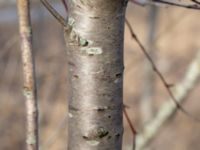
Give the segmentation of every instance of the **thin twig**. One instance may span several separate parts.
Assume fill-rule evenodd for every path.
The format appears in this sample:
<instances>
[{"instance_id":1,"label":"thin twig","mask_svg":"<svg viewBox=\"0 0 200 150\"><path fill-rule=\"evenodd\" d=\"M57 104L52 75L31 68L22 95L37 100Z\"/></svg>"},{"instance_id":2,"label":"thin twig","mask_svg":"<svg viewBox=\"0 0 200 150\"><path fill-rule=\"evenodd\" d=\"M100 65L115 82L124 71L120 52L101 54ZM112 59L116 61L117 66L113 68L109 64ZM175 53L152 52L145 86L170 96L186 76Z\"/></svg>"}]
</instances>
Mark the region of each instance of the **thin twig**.
<instances>
[{"instance_id":1,"label":"thin twig","mask_svg":"<svg viewBox=\"0 0 200 150\"><path fill-rule=\"evenodd\" d=\"M30 11L30 4L29 0L18 0L18 5L19 21L19 25L21 41L21 51L23 67L24 85L24 95L26 99L26 109L27 125L26 142L27 150L38 150L39 135L38 132L39 128L38 123L38 114L37 99L37 95L35 71L34 61L32 47L32 34L31 30Z\"/></svg>"},{"instance_id":2,"label":"thin twig","mask_svg":"<svg viewBox=\"0 0 200 150\"><path fill-rule=\"evenodd\" d=\"M67 4L65 0L62 0L62 2L65 8L66 12L67 14L68 12L68 8Z\"/></svg>"},{"instance_id":3,"label":"thin twig","mask_svg":"<svg viewBox=\"0 0 200 150\"><path fill-rule=\"evenodd\" d=\"M200 2L196 0L190 0L193 2L199 5L200 5Z\"/></svg>"},{"instance_id":4,"label":"thin twig","mask_svg":"<svg viewBox=\"0 0 200 150\"><path fill-rule=\"evenodd\" d=\"M126 110L126 107L124 107L123 111L126 119L128 123L132 133L133 137L133 144L132 149L135 150L135 145L136 147L135 143L135 140L137 132L136 131L131 121L131 119L130 119L128 114Z\"/></svg>"},{"instance_id":5,"label":"thin twig","mask_svg":"<svg viewBox=\"0 0 200 150\"><path fill-rule=\"evenodd\" d=\"M155 3L165 4L168 5L179 7L185 8L189 9L200 10L200 2L196 0L190 0L190 2L194 3L192 4L183 4L169 1L161 0L147 0L143 1L137 0L129 0L129 1L139 5L142 6L151 5L155 5Z\"/></svg>"},{"instance_id":6,"label":"thin twig","mask_svg":"<svg viewBox=\"0 0 200 150\"><path fill-rule=\"evenodd\" d=\"M63 27L67 27L68 25L67 26L67 21L53 8L47 0L40 0L41 2L46 8L57 20Z\"/></svg>"},{"instance_id":7,"label":"thin twig","mask_svg":"<svg viewBox=\"0 0 200 150\"><path fill-rule=\"evenodd\" d=\"M164 77L155 64L153 60L150 55L149 55L147 51L138 38L133 30L132 26L131 25L127 19L125 21L128 27L128 28L130 31L132 37L136 42L139 46L141 50L147 59L150 63L153 69L153 71L157 74L160 79L162 83L166 89L169 95L173 101L176 105L177 108L186 115L193 119L194 120L198 121L199 122L200 122L200 118L198 118L192 115L183 108L178 102L172 92L170 88L171 88L171 84L168 84Z\"/></svg>"},{"instance_id":8,"label":"thin twig","mask_svg":"<svg viewBox=\"0 0 200 150\"><path fill-rule=\"evenodd\" d=\"M196 0L192 0L190 1L196 4L185 5L187 4L183 5L185 4L183 4L172 2L161 0L152 0L152 2L166 4L168 5L180 7L190 9L200 10L200 7L199 2L197 2Z\"/></svg>"}]
</instances>

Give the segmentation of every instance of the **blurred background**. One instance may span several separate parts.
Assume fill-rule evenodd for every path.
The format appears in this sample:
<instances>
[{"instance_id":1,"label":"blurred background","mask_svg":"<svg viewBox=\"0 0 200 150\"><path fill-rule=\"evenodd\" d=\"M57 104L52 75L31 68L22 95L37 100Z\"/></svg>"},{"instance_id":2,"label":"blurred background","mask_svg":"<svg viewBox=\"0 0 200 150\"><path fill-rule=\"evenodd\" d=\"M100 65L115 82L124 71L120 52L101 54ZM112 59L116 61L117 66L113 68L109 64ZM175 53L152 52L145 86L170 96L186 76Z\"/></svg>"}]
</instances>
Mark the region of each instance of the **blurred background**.
<instances>
[{"instance_id":1,"label":"blurred background","mask_svg":"<svg viewBox=\"0 0 200 150\"><path fill-rule=\"evenodd\" d=\"M33 46L35 56L37 84L40 116L40 140L41 150L62 150L67 149L66 140L67 142L67 81L66 52L62 29L60 25L39 2L36 0L32 2L31 8L32 12ZM141 7L134 4L128 4L127 17L138 37L143 44L148 50L151 56L169 84L181 83L191 63L195 61L196 56L200 50L200 11L189 10L175 7L168 7L163 5L158 7L152 6ZM0 150L21 150L25 149L25 100L22 94L22 88L23 82L19 38L17 9L15 0L6 1L1 0L0 3L0 93ZM125 32L125 43L124 48L125 56L124 97L124 102L128 107L127 111L136 130L140 133L147 124L157 115L163 103L170 100L165 88L157 76L152 70L151 66L136 43L131 37L126 25ZM166 120L169 120L161 126L146 148L148 150L200 150L200 123L193 120L179 111L174 115ZM200 115L200 85L198 82L199 74L196 81L192 86L192 90L188 92L187 97L182 105L188 111L193 115L199 117ZM131 150L133 138L131 131L125 119L124 120L124 129L125 127L123 146L123 150ZM52 1L53 6L65 17L66 16L64 8L60 1ZM200 73L200 63L197 69Z\"/></svg>"}]
</instances>

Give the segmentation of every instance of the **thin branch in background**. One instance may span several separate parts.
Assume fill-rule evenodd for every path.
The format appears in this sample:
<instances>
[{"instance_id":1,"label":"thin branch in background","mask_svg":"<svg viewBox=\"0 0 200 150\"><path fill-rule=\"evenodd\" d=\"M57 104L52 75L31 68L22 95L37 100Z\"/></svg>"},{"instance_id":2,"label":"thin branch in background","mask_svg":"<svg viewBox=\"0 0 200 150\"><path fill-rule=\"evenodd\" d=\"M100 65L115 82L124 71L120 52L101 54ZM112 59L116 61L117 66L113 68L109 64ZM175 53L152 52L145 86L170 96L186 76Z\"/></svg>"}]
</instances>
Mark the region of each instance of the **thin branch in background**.
<instances>
[{"instance_id":1,"label":"thin branch in background","mask_svg":"<svg viewBox=\"0 0 200 150\"><path fill-rule=\"evenodd\" d=\"M142 91L140 103L140 108L141 120L142 124L145 124L153 118L154 111L153 102L153 98L155 94L155 79L156 79L151 67L147 61L144 61L143 68L143 76ZM148 48L150 56L151 54L152 59L154 59L156 58L156 54L155 47L156 49L155 42L155 36L157 32L157 18L159 11L158 7L154 5L151 5L149 10L148 12L148 16L147 18L148 22L147 41L148 42L146 42L149 49Z\"/></svg>"},{"instance_id":2,"label":"thin branch in background","mask_svg":"<svg viewBox=\"0 0 200 150\"><path fill-rule=\"evenodd\" d=\"M40 145L40 150L44 150L49 149L50 146L55 142L59 135L59 132L60 134L62 130L63 132L63 128L67 126L66 125L67 116L64 116L62 120L60 121L58 125L55 129L47 139L41 147Z\"/></svg>"},{"instance_id":3,"label":"thin branch in background","mask_svg":"<svg viewBox=\"0 0 200 150\"><path fill-rule=\"evenodd\" d=\"M64 27L67 27L68 26L66 20L52 7L47 0L40 0L41 2L45 7L51 14L52 15L56 18L59 23Z\"/></svg>"},{"instance_id":4,"label":"thin branch in background","mask_svg":"<svg viewBox=\"0 0 200 150\"><path fill-rule=\"evenodd\" d=\"M128 123L132 133L133 137L133 144L132 149L135 150L135 145L136 147L135 143L135 140L137 133L131 121L131 119L130 119L128 114L126 110L126 107L124 107L123 111L126 119Z\"/></svg>"},{"instance_id":5,"label":"thin branch in background","mask_svg":"<svg viewBox=\"0 0 200 150\"><path fill-rule=\"evenodd\" d=\"M176 105L177 109L179 110L186 115L196 121L200 122L200 118L198 118L192 115L188 112L179 104L174 95L172 91L171 90L171 84L168 84L164 77L155 64L153 60L145 48L139 40L132 28L131 25L127 19L125 21L127 25L132 37L136 42L139 46L141 50L147 59L150 63L152 67L154 72L157 74L161 81L168 93L171 98Z\"/></svg>"},{"instance_id":6,"label":"thin branch in background","mask_svg":"<svg viewBox=\"0 0 200 150\"><path fill-rule=\"evenodd\" d=\"M163 125L165 123L174 115L175 115L177 108L171 101L167 100L159 109L157 114L154 119L144 127L142 132L137 134L136 141L136 150L143 150L148 144L155 136L160 130L160 129ZM200 67L199 69L200 63L200 51L199 51L196 58L194 58L194 59L189 66L184 77L182 81L176 85L173 89L174 96L176 97L178 102L181 103L182 103L186 100L188 96L194 89L199 84L200 76Z\"/></svg>"},{"instance_id":7,"label":"thin branch in background","mask_svg":"<svg viewBox=\"0 0 200 150\"><path fill-rule=\"evenodd\" d=\"M17 2L18 7L19 21L19 25L21 41L21 51L23 67L24 86L23 91L24 89L24 94L26 101L26 109L27 125L26 142L27 150L38 150L39 144L39 136L38 132L39 128L38 123L38 116L37 95L35 71L35 68L33 55L32 46L32 34L31 30L30 11L30 1L28 0L18 0Z\"/></svg>"},{"instance_id":8,"label":"thin branch in background","mask_svg":"<svg viewBox=\"0 0 200 150\"><path fill-rule=\"evenodd\" d=\"M161 0L152 0L152 2L156 3L160 3L168 5L180 7L189 9L200 10L200 7L199 2L197 2L196 0L192 0L190 1L194 3L195 4L190 4L186 5L188 4L183 4L172 2Z\"/></svg>"},{"instance_id":9,"label":"thin branch in background","mask_svg":"<svg viewBox=\"0 0 200 150\"><path fill-rule=\"evenodd\" d=\"M10 48L11 48L17 43L18 39L16 35L13 35L13 37L11 39L4 41L4 45L1 46L0 56L0 60L6 53L8 53Z\"/></svg>"},{"instance_id":10,"label":"thin branch in background","mask_svg":"<svg viewBox=\"0 0 200 150\"><path fill-rule=\"evenodd\" d=\"M161 0L130 0L128 1L132 2L141 6L152 5L159 4L163 4L173 6L185 8L190 9L196 10L200 10L200 2L196 0L188 0L194 4L183 4L176 2L178 3L169 1Z\"/></svg>"},{"instance_id":11,"label":"thin branch in background","mask_svg":"<svg viewBox=\"0 0 200 150\"><path fill-rule=\"evenodd\" d=\"M62 0L62 2L66 11L67 14L68 12L68 8L67 4L65 0Z\"/></svg>"},{"instance_id":12,"label":"thin branch in background","mask_svg":"<svg viewBox=\"0 0 200 150\"><path fill-rule=\"evenodd\" d=\"M200 5L200 2L196 0L190 0L193 2L199 5Z\"/></svg>"}]
</instances>

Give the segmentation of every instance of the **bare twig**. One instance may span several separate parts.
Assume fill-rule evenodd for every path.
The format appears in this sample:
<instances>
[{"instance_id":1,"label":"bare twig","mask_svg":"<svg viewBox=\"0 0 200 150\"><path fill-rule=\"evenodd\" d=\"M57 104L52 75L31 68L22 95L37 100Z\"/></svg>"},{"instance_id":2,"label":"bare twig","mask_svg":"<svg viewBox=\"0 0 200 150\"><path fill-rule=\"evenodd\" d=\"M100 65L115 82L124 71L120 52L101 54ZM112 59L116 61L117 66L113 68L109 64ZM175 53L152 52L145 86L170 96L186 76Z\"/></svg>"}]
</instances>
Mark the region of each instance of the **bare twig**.
<instances>
[{"instance_id":1,"label":"bare twig","mask_svg":"<svg viewBox=\"0 0 200 150\"><path fill-rule=\"evenodd\" d=\"M176 105L176 106L180 111L194 120L200 122L200 118L198 118L192 115L188 112L179 104L174 95L172 91L171 90L171 84L168 84L164 77L155 64L153 60L145 48L139 40L132 28L131 25L127 19L125 20L128 27L130 31L132 37L136 42L139 46L141 50L150 63L154 71L158 76L160 79L162 83L166 89L169 95L173 101Z\"/></svg>"},{"instance_id":2,"label":"bare twig","mask_svg":"<svg viewBox=\"0 0 200 150\"><path fill-rule=\"evenodd\" d=\"M200 2L196 0L190 0L188 1L194 3L192 4L182 4L178 2L174 2L165 0L129 0L129 1L142 6L150 5L161 4L169 5L179 7L185 8L189 9L200 10Z\"/></svg>"},{"instance_id":3,"label":"bare twig","mask_svg":"<svg viewBox=\"0 0 200 150\"><path fill-rule=\"evenodd\" d=\"M67 27L68 25L67 26L67 21L52 7L47 0L40 0L41 2L46 8L57 20L63 27Z\"/></svg>"},{"instance_id":4,"label":"bare twig","mask_svg":"<svg viewBox=\"0 0 200 150\"><path fill-rule=\"evenodd\" d=\"M124 114L124 115L128 123L132 133L133 137L133 144L132 149L135 150L135 149L136 144L135 146L135 140L137 133L131 121L131 119L130 119L128 114L126 110L126 108L125 106L123 110Z\"/></svg>"},{"instance_id":5,"label":"bare twig","mask_svg":"<svg viewBox=\"0 0 200 150\"><path fill-rule=\"evenodd\" d=\"M170 101L166 101L160 108L157 114L153 120L143 128L143 132L137 134L136 142L137 150L142 150L155 136L164 123L168 121L171 116L174 115L177 109L176 105ZM197 56L189 66L185 76L181 82L174 87L173 91L174 95L177 99L178 104L179 103L183 103L183 101L184 101L199 82L200 78L200 68L199 70L200 62L200 51L199 51Z\"/></svg>"},{"instance_id":6,"label":"bare twig","mask_svg":"<svg viewBox=\"0 0 200 150\"><path fill-rule=\"evenodd\" d=\"M194 4L190 4L186 5L188 4L183 4L179 3L171 2L163 0L152 0L152 2L165 4L173 6L181 7L185 8L190 9L200 10L200 3L199 2L195 0L191 0L191 2L195 3Z\"/></svg>"},{"instance_id":7,"label":"bare twig","mask_svg":"<svg viewBox=\"0 0 200 150\"><path fill-rule=\"evenodd\" d=\"M190 0L193 2L199 5L200 5L200 2L196 0Z\"/></svg>"},{"instance_id":8,"label":"bare twig","mask_svg":"<svg viewBox=\"0 0 200 150\"><path fill-rule=\"evenodd\" d=\"M66 11L67 14L68 12L68 8L67 4L65 0L62 0L62 2Z\"/></svg>"},{"instance_id":9,"label":"bare twig","mask_svg":"<svg viewBox=\"0 0 200 150\"><path fill-rule=\"evenodd\" d=\"M38 134L38 116L37 97L36 84L35 75L35 71L33 58L32 47L32 37L31 28L30 13L30 9L29 0L18 0L18 4L19 22L20 33L21 41L21 50L23 66L24 86L24 95L26 99L27 123L27 134L26 132L27 139L26 144L27 142L27 150L38 150L38 143L39 139Z\"/></svg>"}]
</instances>

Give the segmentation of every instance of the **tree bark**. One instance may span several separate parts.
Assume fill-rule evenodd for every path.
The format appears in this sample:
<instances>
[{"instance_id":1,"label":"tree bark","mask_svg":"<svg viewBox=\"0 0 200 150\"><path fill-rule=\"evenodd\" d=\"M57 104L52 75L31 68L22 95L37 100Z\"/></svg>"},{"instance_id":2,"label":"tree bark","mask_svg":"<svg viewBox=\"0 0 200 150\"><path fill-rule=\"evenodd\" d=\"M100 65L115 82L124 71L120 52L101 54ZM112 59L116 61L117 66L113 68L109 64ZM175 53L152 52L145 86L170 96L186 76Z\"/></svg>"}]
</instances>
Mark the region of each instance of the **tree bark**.
<instances>
[{"instance_id":1,"label":"tree bark","mask_svg":"<svg viewBox=\"0 0 200 150\"><path fill-rule=\"evenodd\" d=\"M65 37L67 46L68 64L70 79L69 117L68 150L121 150L122 145L123 127L123 118L122 114L123 108L123 92L122 94L123 86L123 72L124 68L123 61L124 22L126 5L127 6L127 0L69 0L68 3L69 10L68 19L68 23L71 29L65 30Z\"/></svg>"},{"instance_id":2,"label":"tree bark","mask_svg":"<svg viewBox=\"0 0 200 150\"><path fill-rule=\"evenodd\" d=\"M35 74L35 70L33 54L32 45L32 32L31 28L30 11L30 1L28 0L18 0L17 3L18 7L19 23L20 34L21 42L21 51L22 57L23 69L24 85L23 90L26 102L26 115L27 123L26 128L27 126L26 137L26 144L27 150L38 150L39 148L38 123L38 113L36 83Z\"/></svg>"}]
</instances>

